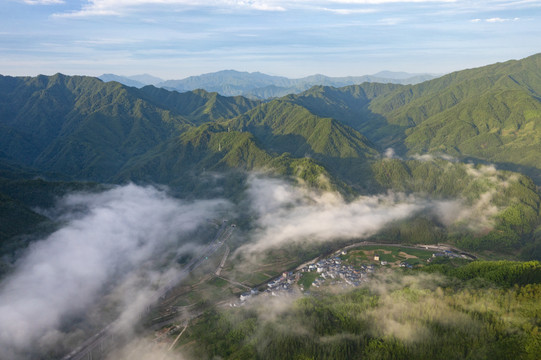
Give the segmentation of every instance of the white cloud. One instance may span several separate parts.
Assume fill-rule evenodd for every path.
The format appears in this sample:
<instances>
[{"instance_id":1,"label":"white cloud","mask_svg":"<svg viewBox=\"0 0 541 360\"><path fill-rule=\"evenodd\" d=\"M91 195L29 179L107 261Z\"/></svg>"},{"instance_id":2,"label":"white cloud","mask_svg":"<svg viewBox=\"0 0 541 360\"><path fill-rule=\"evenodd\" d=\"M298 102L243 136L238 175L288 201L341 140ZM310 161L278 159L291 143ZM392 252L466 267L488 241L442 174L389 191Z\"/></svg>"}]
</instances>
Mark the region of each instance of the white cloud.
<instances>
[{"instance_id":1,"label":"white cloud","mask_svg":"<svg viewBox=\"0 0 541 360\"><path fill-rule=\"evenodd\" d=\"M330 0L330 2L345 4L356 4L371 5L375 5L393 3L438 3L436 2L449 3L455 2L458 0Z\"/></svg>"},{"instance_id":2,"label":"white cloud","mask_svg":"<svg viewBox=\"0 0 541 360\"><path fill-rule=\"evenodd\" d=\"M26 3L30 5L50 5L59 4L63 4L66 2L63 0L22 0Z\"/></svg>"},{"instance_id":3,"label":"white cloud","mask_svg":"<svg viewBox=\"0 0 541 360\"><path fill-rule=\"evenodd\" d=\"M96 38L98 39L86 40L80 40L74 41L74 44L79 45L87 46L100 45L117 45L132 44L141 43L142 41L141 39L125 38L100 38L102 39Z\"/></svg>"},{"instance_id":4,"label":"white cloud","mask_svg":"<svg viewBox=\"0 0 541 360\"><path fill-rule=\"evenodd\" d=\"M397 158L396 154L393 148L387 148L384 153L384 158L390 159Z\"/></svg>"},{"instance_id":5,"label":"white cloud","mask_svg":"<svg viewBox=\"0 0 541 360\"><path fill-rule=\"evenodd\" d=\"M504 19L496 17L497 18L490 18L485 20L485 21L490 23L503 22L508 21L508 19Z\"/></svg>"},{"instance_id":6,"label":"white cloud","mask_svg":"<svg viewBox=\"0 0 541 360\"><path fill-rule=\"evenodd\" d=\"M489 18L482 20L484 19L477 18L470 20L470 22L475 23L485 22L492 23L500 23L514 21L518 21L521 19L517 17L513 18L505 18L495 17L493 18Z\"/></svg>"},{"instance_id":7,"label":"white cloud","mask_svg":"<svg viewBox=\"0 0 541 360\"><path fill-rule=\"evenodd\" d=\"M169 253L174 257L178 246L192 240L187 236L209 218L217 216L217 212L227 204L221 200L186 202L170 198L166 194L151 187L128 185L96 194L72 194L60 202L58 219L66 223L63 227L46 238L32 245L25 256L18 263L15 272L3 281L0 288L0 344L3 357L16 359L35 358L37 353L45 354L50 345L57 350L61 349L61 340L69 336L62 331L62 321L67 317L87 312L96 301L100 301L107 285L117 291L107 296L114 297L109 309L124 305L128 311L119 310L122 315L120 325L127 326L139 315L136 311L148 305L151 293L148 288L156 282L172 276L171 267L163 263Z\"/></svg>"},{"instance_id":8,"label":"white cloud","mask_svg":"<svg viewBox=\"0 0 541 360\"><path fill-rule=\"evenodd\" d=\"M167 346L157 343L146 338L138 337L128 343L119 349L117 348L113 349L111 354L106 357L106 360L181 360L186 359L179 352L168 350L168 344Z\"/></svg>"},{"instance_id":9,"label":"white cloud","mask_svg":"<svg viewBox=\"0 0 541 360\"><path fill-rule=\"evenodd\" d=\"M421 200L401 194L389 194L377 196L361 197L351 202L346 202L338 193L314 193L307 189L292 186L279 180L252 177L249 182L249 188L248 192L253 210L258 217L259 230L254 233L255 242L245 245L242 250L252 253L282 246L296 242L304 242L315 243L343 239L362 238L374 234L392 221L408 218L430 205L427 201Z\"/></svg>"},{"instance_id":10,"label":"white cloud","mask_svg":"<svg viewBox=\"0 0 541 360\"><path fill-rule=\"evenodd\" d=\"M378 21L380 25L384 25L391 26L396 25L404 21L403 19L399 18L384 18Z\"/></svg>"},{"instance_id":11,"label":"white cloud","mask_svg":"<svg viewBox=\"0 0 541 360\"><path fill-rule=\"evenodd\" d=\"M252 176L249 180L248 195L253 214L257 217L257 230L252 233L252 241L242 246L239 251L249 254L254 254L294 244L314 244L341 239L362 239L375 234L394 221L407 219L421 212L427 211L436 216L446 226L456 229L468 229L475 232L486 232L494 226L494 217L501 209L493 204L494 196L516 178L512 176L508 178L498 178L501 174L492 166L475 167L467 164L466 171L473 182L478 180L491 183L494 187L489 187L475 199L436 200L417 195L407 195L400 193L392 193L360 197L347 203L338 193L316 193L305 188L293 186L280 180ZM421 160L431 161L432 157Z\"/></svg>"},{"instance_id":12,"label":"white cloud","mask_svg":"<svg viewBox=\"0 0 541 360\"><path fill-rule=\"evenodd\" d=\"M455 162L458 160L457 159L447 154L441 153L434 153L432 154L422 154L424 155L416 154L413 155L409 158L419 161L424 162L428 162L433 161L437 159L441 159L445 160L449 162Z\"/></svg>"},{"instance_id":13,"label":"white cloud","mask_svg":"<svg viewBox=\"0 0 541 360\"><path fill-rule=\"evenodd\" d=\"M362 14L366 14L373 13L377 11L376 9L348 9L343 9L325 8L321 8L321 10L341 15Z\"/></svg>"},{"instance_id":14,"label":"white cloud","mask_svg":"<svg viewBox=\"0 0 541 360\"><path fill-rule=\"evenodd\" d=\"M212 0L208 1L198 0L88 0L87 4L83 6L81 10L71 12L54 14L57 17L75 17L98 16L121 15L132 10L139 8L148 8L148 6L170 6L197 7L239 8L253 9L260 11L283 11L286 9L281 5L282 1L246 0Z\"/></svg>"},{"instance_id":15,"label":"white cloud","mask_svg":"<svg viewBox=\"0 0 541 360\"><path fill-rule=\"evenodd\" d=\"M331 12L342 15L374 12L374 9L356 8L345 8L335 9L324 6L327 4L331 5L335 4L356 5L380 5L394 3L416 3L439 2L443 3L454 2L454 0L434 0L430 1L426 0L325 0L319 1L317 5L312 1L306 0L197 0L88 0L87 4L83 6L80 10L72 12L55 14L58 17L76 17L116 15L121 15L137 8L152 6L172 6L220 8L225 9L250 9L260 11L283 11L300 6L304 8ZM45 1L58 1L56 0L42 0Z\"/></svg>"}]
</instances>

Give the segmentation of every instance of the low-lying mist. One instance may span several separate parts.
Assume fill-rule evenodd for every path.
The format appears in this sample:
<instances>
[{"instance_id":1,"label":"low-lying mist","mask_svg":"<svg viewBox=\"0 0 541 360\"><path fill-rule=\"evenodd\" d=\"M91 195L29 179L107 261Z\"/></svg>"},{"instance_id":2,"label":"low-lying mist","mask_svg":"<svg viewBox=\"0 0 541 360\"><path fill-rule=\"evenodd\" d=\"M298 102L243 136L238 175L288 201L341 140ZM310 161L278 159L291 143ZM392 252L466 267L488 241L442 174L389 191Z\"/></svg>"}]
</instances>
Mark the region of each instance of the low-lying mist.
<instances>
[{"instance_id":1,"label":"low-lying mist","mask_svg":"<svg viewBox=\"0 0 541 360\"><path fill-rule=\"evenodd\" d=\"M185 201L171 197L164 190L133 185L119 186L100 193L75 193L60 199L54 209L47 210L49 214L62 224L61 228L45 238L31 245L17 263L14 271L0 285L0 347L5 358L30 359L54 349L54 354L63 354L107 324L114 322L115 330L127 334L140 318L140 314L150 305L158 287L178 277L180 267L175 260L183 254L200 251L202 242L212 238L196 239L195 231L209 225L206 220L224 217L249 218L252 226L235 254L252 255L294 244L301 246L347 239L363 239L375 234L393 222L410 218L421 212L429 212L446 224L462 218L458 214L466 212L471 218L475 216L461 201L438 201L419 196L393 193L359 197L348 202L335 192L318 192L277 179L256 175L250 175L238 206L223 199Z\"/></svg>"},{"instance_id":2,"label":"low-lying mist","mask_svg":"<svg viewBox=\"0 0 541 360\"><path fill-rule=\"evenodd\" d=\"M393 192L370 196L361 196L352 201L347 202L340 194L333 192L318 192L302 187L294 186L281 180L255 176L251 176L248 181L247 193L252 213L256 219L256 228L251 235L252 241L242 246L238 251L250 254L257 254L273 248L277 248L295 243L319 243L333 241L340 239L363 239L375 234L393 222L410 218L422 212L430 214L442 224L450 226L458 221L480 223L490 226L486 215L479 207L480 201L493 216L493 209L486 202L484 198L472 205L466 205L462 200L435 200L417 195L409 195Z\"/></svg>"},{"instance_id":3,"label":"low-lying mist","mask_svg":"<svg viewBox=\"0 0 541 360\"><path fill-rule=\"evenodd\" d=\"M108 288L117 288L116 292L109 295L120 308L122 321L126 324L138 317L136 310L144 309L150 296L149 286L164 283L174 276L175 269L170 266L164 267L163 261L167 254L174 260L179 248L186 250L191 241L190 235L207 220L217 216L230 205L223 199L187 202L171 198L164 192L151 187L128 185L95 194L72 194L60 200L55 210L57 219L64 223L63 227L44 239L33 244L17 263L15 272L3 281L0 288L0 342L2 358L11 359L35 358L37 354L43 354L53 346L58 348L61 343L68 341L70 328L66 320L83 316L105 294ZM134 310L122 312L122 308Z\"/></svg>"},{"instance_id":4,"label":"low-lying mist","mask_svg":"<svg viewBox=\"0 0 541 360\"><path fill-rule=\"evenodd\" d=\"M228 354L226 358L282 359L286 358L349 359L477 359L500 358L535 359L539 353L539 335L532 315L539 311L539 285L523 288L460 287L453 288L453 280L444 276L419 272L395 272L380 272L359 287L345 289L339 286L313 290L311 295L261 296L247 300L244 306L220 310L217 314L205 315L193 326L183 349L193 359L213 359L218 354ZM205 321L210 318L213 322L212 332Z\"/></svg>"}]
</instances>

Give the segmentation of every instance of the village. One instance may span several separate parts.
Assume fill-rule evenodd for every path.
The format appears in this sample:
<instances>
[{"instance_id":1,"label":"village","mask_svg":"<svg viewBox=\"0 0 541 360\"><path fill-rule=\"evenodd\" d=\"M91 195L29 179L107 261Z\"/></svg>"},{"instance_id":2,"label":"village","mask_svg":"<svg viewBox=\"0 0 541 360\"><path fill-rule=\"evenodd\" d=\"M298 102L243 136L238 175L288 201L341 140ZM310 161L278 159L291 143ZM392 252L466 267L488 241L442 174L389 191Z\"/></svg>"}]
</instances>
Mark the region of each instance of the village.
<instances>
[{"instance_id":1,"label":"village","mask_svg":"<svg viewBox=\"0 0 541 360\"><path fill-rule=\"evenodd\" d=\"M241 294L239 298L240 302L229 304L233 306L243 305L245 301L255 296L278 296L290 294L296 291L309 294L310 288L315 289L326 286L356 287L367 281L377 268L392 266L411 269L415 266L411 263L421 266L411 259L400 261L393 257L392 260L398 260L391 264L387 259L392 255L382 253L387 251L380 250L381 254L376 251L365 251L370 255L366 262L353 265L348 260L348 251L340 250L330 256L304 265L292 271L283 272L280 276L271 280L264 287L255 288ZM448 250L433 252L424 250L426 254L422 261L429 263L440 257L456 258L465 256Z\"/></svg>"},{"instance_id":2,"label":"village","mask_svg":"<svg viewBox=\"0 0 541 360\"><path fill-rule=\"evenodd\" d=\"M262 291L253 289L240 295L241 304L245 301L257 295L264 296L279 296L289 294L297 289L304 293L309 293L309 287L318 288L325 285L355 286L359 286L363 281L367 281L368 275L374 272L375 268L375 264L365 265L358 267L343 264L342 259L338 256L341 252L336 252L335 256L323 259L317 262L308 264L300 269L295 271L284 272L281 276L272 280L266 284L266 289ZM305 276L308 279L313 279L312 283L304 284L302 280ZM345 255L344 251L341 255Z\"/></svg>"}]
</instances>

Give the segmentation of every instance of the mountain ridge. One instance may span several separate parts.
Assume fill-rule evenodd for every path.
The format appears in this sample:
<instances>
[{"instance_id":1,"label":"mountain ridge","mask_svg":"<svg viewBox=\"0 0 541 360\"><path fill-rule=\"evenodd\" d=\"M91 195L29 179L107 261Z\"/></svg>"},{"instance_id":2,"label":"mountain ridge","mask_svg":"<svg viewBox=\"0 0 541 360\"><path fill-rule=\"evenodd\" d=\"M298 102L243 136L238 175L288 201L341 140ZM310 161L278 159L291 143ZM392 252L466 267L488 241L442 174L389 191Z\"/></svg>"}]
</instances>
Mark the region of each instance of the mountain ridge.
<instances>
[{"instance_id":1,"label":"mountain ridge","mask_svg":"<svg viewBox=\"0 0 541 360\"><path fill-rule=\"evenodd\" d=\"M226 97L214 92L197 90L181 93L152 86L137 88L89 77L75 76L0 77L0 178L13 179L18 173L53 174L51 180L61 179L121 183L133 181L139 183L166 184L182 194L209 196L207 182L215 173L222 190L228 197L241 191L246 172L259 171L285 176L320 190L337 190L345 194L372 194L382 191L400 191L446 197L481 196L482 191L494 191L477 182L479 188L467 196L465 188L457 188L453 181L487 170L464 167L450 173L445 168L471 161L479 164L495 162L499 167L522 172L540 183L541 127L541 54L527 58L454 73L416 85L365 83L343 87L315 86L303 92L267 101L256 101L241 96ZM485 237L463 236L465 246L471 248L487 248L487 244L514 251L523 246L532 246L533 233L539 224L539 201L536 187L523 177L496 172L494 176L503 183L513 183L513 192L500 201L502 212L496 220L499 233L493 231ZM412 235L441 234L440 225L431 218L414 225ZM415 158L438 158L439 153L446 159L444 165L436 162L414 163ZM8 190L5 203L15 199ZM399 235L408 233L399 227L395 230Z\"/></svg>"},{"instance_id":2,"label":"mountain ridge","mask_svg":"<svg viewBox=\"0 0 541 360\"><path fill-rule=\"evenodd\" d=\"M140 88L149 85L182 92L204 89L209 92L217 92L224 96L236 96L240 95L254 99L264 99L275 98L294 93L299 93L308 89L313 86L319 85L339 87L358 84L365 82L373 82L407 84L414 84L435 78L437 75L425 74L413 74L401 72L382 71L374 75L331 77L320 74L316 74L300 78L291 78L269 75L259 72L245 72L233 70L223 70L211 73L207 73L178 80L163 80L159 82L153 76L149 79L142 76L134 76L128 77L111 74L104 74L97 77L105 81L116 81L128 86Z\"/></svg>"}]
</instances>

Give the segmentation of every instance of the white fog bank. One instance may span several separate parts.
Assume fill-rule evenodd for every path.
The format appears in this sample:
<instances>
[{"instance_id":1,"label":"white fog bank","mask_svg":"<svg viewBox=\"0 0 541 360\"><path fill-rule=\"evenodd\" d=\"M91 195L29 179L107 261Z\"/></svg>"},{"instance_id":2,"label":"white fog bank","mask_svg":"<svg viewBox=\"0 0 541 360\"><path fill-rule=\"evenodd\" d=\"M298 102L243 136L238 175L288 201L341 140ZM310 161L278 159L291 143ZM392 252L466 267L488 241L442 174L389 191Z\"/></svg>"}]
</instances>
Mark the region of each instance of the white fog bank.
<instances>
[{"instance_id":1,"label":"white fog bank","mask_svg":"<svg viewBox=\"0 0 541 360\"><path fill-rule=\"evenodd\" d=\"M190 242L189 234L208 219L217 216L219 211L227 207L228 203L223 200L211 200L187 202L171 198L164 192L151 187L142 187L134 185L128 185L95 194L72 194L61 200L57 207L59 217L64 223L63 227L44 239L33 244L17 263L15 272L6 278L0 286L0 347L3 358L27 358L31 352L58 342L63 335L61 329L62 320L68 316L84 312L102 293L105 285L129 282L128 274L153 258ZM144 276L157 278L154 270ZM133 300L138 298L135 292Z\"/></svg>"}]
</instances>

